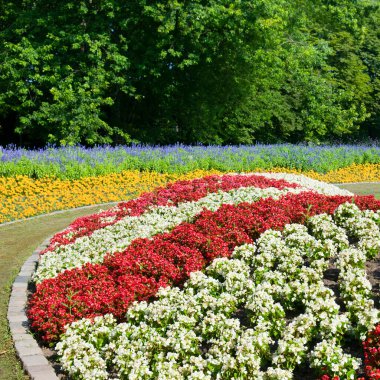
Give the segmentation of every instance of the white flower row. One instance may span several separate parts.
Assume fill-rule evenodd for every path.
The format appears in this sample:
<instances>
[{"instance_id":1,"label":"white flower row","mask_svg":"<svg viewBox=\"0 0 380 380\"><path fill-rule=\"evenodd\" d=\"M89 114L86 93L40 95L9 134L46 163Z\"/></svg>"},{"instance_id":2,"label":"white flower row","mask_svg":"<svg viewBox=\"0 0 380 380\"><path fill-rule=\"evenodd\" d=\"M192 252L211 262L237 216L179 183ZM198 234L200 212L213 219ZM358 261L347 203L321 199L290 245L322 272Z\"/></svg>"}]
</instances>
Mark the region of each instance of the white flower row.
<instances>
[{"instance_id":1,"label":"white flower row","mask_svg":"<svg viewBox=\"0 0 380 380\"><path fill-rule=\"evenodd\" d=\"M190 222L204 209L215 211L223 204L238 204L244 202L252 203L262 198L272 197L276 199L287 193L293 193L297 194L309 190L305 188L286 188L282 190L271 187L262 189L254 187L244 187L225 192L221 191L207 195L195 202L184 202L175 207L169 206L161 206L152 208L139 216L128 216L114 224L94 231L91 235L78 238L74 243L59 246L41 256L38 267L33 277L36 284L46 279L55 277L65 270L82 267L85 263L101 263L106 253L113 253L126 249L136 238L150 238L155 235L169 231L183 222Z\"/></svg>"},{"instance_id":2,"label":"white flower row","mask_svg":"<svg viewBox=\"0 0 380 380\"><path fill-rule=\"evenodd\" d=\"M354 194L348 190L342 189L337 186L320 181L312 179L306 176L300 174L280 173L233 173L236 175L245 175L250 176L252 175L263 176L270 179L282 180L299 185L310 190L313 190L319 193L327 195L336 195L351 196ZM110 217L101 219L104 221L113 221L115 217ZM109 210L109 211L113 210L118 211L120 206L116 205ZM98 212L101 213L102 211Z\"/></svg>"},{"instance_id":3,"label":"white flower row","mask_svg":"<svg viewBox=\"0 0 380 380\"><path fill-rule=\"evenodd\" d=\"M297 183L304 187L296 189L288 188L281 190L274 188L261 189L253 187L240 188L225 192L221 191L209 194L195 202L188 202L180 203L177 207L165 206L152 207L140 216L134 217L128 216L114 224L94 231L90 236L84 236L77 239L72 243L56 247L53 251L49 251L41 257L38 268L34 275L33 280L37 283L49 278L53 278L65 270L82 267L85 263L98 263L102 262L105 254L124 250L135 238L149 238L157 234L169 231L177 225L183 222L192 220L204 208L215 211L223 204L237 204L243 202L253 202L263 197L272 197L277 198L288 192L297 193L304 191L309 191L313 189L323 194L347 193L345 191L331 185L309 179L307 177L283 174L290 182ZM281 179L281 173L267 176Z\"/></svg>"},{"instance_id":4,"label":"white flower row","mask_svg":"<svg viewBox=\"0 0 380 380\"><path fill-rule=\"evenodd\" d=\"M320 181L312 179L306 176L298 174L282 173L249 173L263 176L267 178L280 180L281 179L291 183L295 183L308 188L312 189L317 192L322 193L326 195L338 195L351 196L354 194L348 190L342 189L337 186Z\"/></svg>"},{"instance_id":5,"label":"white flower row","mask_svg":"<svg viewBox=\"0 0 380 380\"><path fill-rule=\"evenodd\" d=\"M351 196L354 194L347 190L339 188L337 186L312 179L303 175L284 173L235 173L235 175L245 175L249 176L253 175L262 176L271 179L281 180L282 179L290 183L297 184L311 191L315 191L322 194L329 195L344 195ZM111 222L116 218L114 216L107 217L101 218L101 222ZM108 211L115 211L119 210L119 206L117 205L112 208ZM68 230L66 237L70 238L74 232L71 232ZM100 211L100 213L104 211Z\"/></svg>"},{"instance_id":6,"label":"white flower row","mask_svg":"<svg viewBox=\"0 0 380 380\"><path fill-rule=\"evenodd\" d=\"M346 207L337 210L336 218L337 224L346 229L348 233L349 238L358 241L358 247L366 253L368 259L373 258L377 255L380 249L380 235L379 231L380 219L380 212L374 212L371 210L366 210L365 212L361 212L359 208L355 204L351 204Z\"/></svg>"},{"instance_id":7,"label":"white flower row","mask_svg":"<svg viewBox=\"0 0 380 380\"><path fill-rule=\"evenodd\" d=\"M318 368L325 367L334 373L334 376L342 377L345 379L355 379L356 370L360 365L360 360L353 357L348 354L344 353L343 349L335 339L331 339L327 340L323 340L317 344L311 353L310 356L311 367Z\"/></svg>"},{"instance_id":8,"label":"white flower row","mask_svg":"<svg viewBox=\"0 0 380 380\"><path fill-rule=\"evenodd\" d=\"M244 245L236 248L231 259L216 259L202 272L193 272L183 288L160 288L157 301L151 303L137 302L127 311L127 322L118 324L111 315L95 318L94 322L85 319L70 324L56 347L63 366L73 378L107 379L113 377L131 379L241 379L293 379L293 369L308 359L313 368L327 367L332 374L340 376L353 374L361 362L342 351L341 339L347 332L362 333L363 324L356 296L348 298L357 289L364 303L370 303L370 292L365 282L345 277L362 267L367 253L349 245L350 225L362 225L362 218L366 218L368 213L359 211L345 230L342 215L354 207L348 204L339 207L334 216L340 227L327 214L309 218L308 227L296 224L287 225L282 232L270 230L263 233L254 245ZM335 259L341 272L339 281L343 298L347 306L347 312L341 313L333 291L323 284L323 272ZM364 321L367 329L371 328L379 313L375 310L373 319ZM286 323L287 313L299 313L290 323ZM317 342L311 352L308 347L313 342ZM265 362L270 366L263 371ZM273 353L274 341L278 344Z\"/></svg>"},{"instance_id":9,"label":"white flower row","mask_svg":"<svg viewBox=\"0 0 380 380\"><path fill-rule=\"evenodd\" d=\"M49 251L40 258L39 265L33 278L37 284L45 279L52 278L67 269L79 268L86 263L101 263L106 253L113 253L126 249L136 238L150 238L157 234L167 232L183 222L189 222L205 208L214 211L218 209L222 204L237 204L243 201L254 202L263 197L272 197L277 198L290 191L298 193L306 189L289 189L279 190L275 188L262 189L253 187L247 187L225 192L213 193L195 202L188 202L180 203L177 207L165 206L154 207L140 216L128 216L114 224L94 231L90 236L84 236L79 238L73 243L56 247L54 251Z\"/></svg>"},{"instance_id":10,"label":"white flower row","mask_svg":"<svg viewBox=\"0 0 380 380\"><path fill-rule=\"evenodd\" d=\"M363 212L354 204L348 204L344 207L341 207L336 210L335 217L336 222L346 230L349 238L356 242L357 248L349 248L342 251L337 260L337 266L340 271L339 278L339 289L350 319L353 322L357 324L357 333L361 339L365 338L366 333L370 327L379 322L378 310L374 306L374 301L370 298L372 287L367 277L365 269L365 264L366 260L375 258L380 252L380 233L379 229L380 221L380 213L367 210Z\"/></svg>"}]
</instances>

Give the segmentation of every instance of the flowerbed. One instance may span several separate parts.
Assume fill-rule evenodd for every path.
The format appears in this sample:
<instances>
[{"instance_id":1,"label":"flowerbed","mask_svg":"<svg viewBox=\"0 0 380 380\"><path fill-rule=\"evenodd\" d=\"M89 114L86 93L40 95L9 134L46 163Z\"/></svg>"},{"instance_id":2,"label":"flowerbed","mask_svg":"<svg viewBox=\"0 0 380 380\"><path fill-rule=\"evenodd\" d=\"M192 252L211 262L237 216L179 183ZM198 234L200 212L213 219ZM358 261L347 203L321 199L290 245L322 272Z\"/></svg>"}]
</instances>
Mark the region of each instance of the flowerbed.
<instances>
[{"instance_id":1,"label":"flowerbed","mask_svg":"<svg viewBox=\"0 0 380 380\"><path fill-rule=\"evenodd\" d=\"M151 172L129 171L118 173L113 173L102 176L92 177L85 177L77 180L59 179L47 177L39 179L34 179L24 175L17 175L13 177L0 177L0 223L31 217L37 215L59 210L63 210L82 206L119 201L138 196L142 193L149 191L158 186L163 186L172 181L191 179L217 173L217 171L196 171L184 174L174 174Z\"/></svg>"},{"instance_id":2,"label":"flowerbed","mask_svg":"<svg viewBox=\"0 0 380 380\"><path fill-rule=\"evenodd\" d=\"M35 150L0 147L0 223L25 218L44 213L87 205L124 200L133 197L174 180L187 179L226 172L285 172L304 175L325 182L337 183L371 181L380 181L380 148L376 145L343 145L310 147L302 145L281 144L273 145L258 145L251 146L226 146L193 147L180 145L163 147L126 146L88 148L80 147L50 148Z\"/></svg>"},{"instance_id":3,"label":"flowerbed","mask_svg":"<svg viewBox=\"0 0 380 380\"><path fill-rule=\"evenodd\" d=\"M35 179L20 175L13 177L0 177L0 223L21 219L54 211L68 209L88 205L119 201L138 196L141 193L150 191L158 186L163 186L173 181L190 179L215 174L223 174L219 171L215 170L202 171L199 170L184 174L164 174L153 172L126 171L118 174L109 174L97 177L86 177L76 180L63 180L46 177L39 179ZM347 182L380 181L380 164L355 165L322 174L312 171L303 172L308 177L327 182ZM272 168L271 172L286 172L301 175L301 171L283 168Z\"/></svg>"},{"instance_id":4,"label":"flowerbed","mask_svg":"<svg viewBox=\"0 0 380 380\"><path fill-rule=\"evenodd\" d=\"M372 296L371 285L366 275L366 262L376 258L380 248L380 202L370 196L358 197L330 185L289 174L213 176L175 184L121 204L109 211L78 220L54 238L42 256L35 276L36 290L29 303L28 315L34 329L46 343L55 344L63 367L73 378L96 379L116 378L135 379L311 379L324 378L354 379L360 371L360 357L349 347L365 339L380 318ZM375 328L364 345L367 377L374 379L378 370L378 333ZM330 272L338 272L333 287L326 276Z\"/></svg>"},{"instance_id":5,"label":"flowerbed","mask_svg":"<svg viewBox=\"0 0 380 380\"><path fill-rule=\"evenodd\" d=\"M48 147L43 149L29 150L13 147L0 147L0 176L11 177L18 175L24 175L33 178L41 178L48 177L64 179L77 179L85 177L97 177L128 170L149 171L164 173L186 173L198 170L219 170L223 172L252 172L258 170L271 171L275 168L279 168L323 174L353 165L372 164L380 164L380 149L378 144L376 142L366 145L335 145L307 146L303 144L276 144L268 145L260 144L240 146L188 146L179 144L171 146L100 146L92 148L86 148L81 146L56 148Z\"/></svg>"}]
</instances>

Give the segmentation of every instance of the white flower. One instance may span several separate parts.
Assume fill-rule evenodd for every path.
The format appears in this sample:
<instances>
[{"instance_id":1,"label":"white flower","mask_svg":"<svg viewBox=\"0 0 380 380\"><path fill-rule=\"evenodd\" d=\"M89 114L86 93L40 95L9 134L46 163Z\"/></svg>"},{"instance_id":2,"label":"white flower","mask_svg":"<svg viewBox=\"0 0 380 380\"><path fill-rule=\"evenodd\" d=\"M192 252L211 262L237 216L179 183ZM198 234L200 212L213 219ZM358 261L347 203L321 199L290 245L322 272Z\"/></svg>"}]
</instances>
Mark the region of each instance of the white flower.
<instances>
[{"instance_id":1,"label":"white flower","mask_svg":"<svg viewBox=\"0 0 380 380\"><path fill-rule=\"evenodd\" d=\"M371 250L376 248L379 240L376 234L378 213L362 212L355 205L346 204L339 207L333 217L324 214L309 218L307 226L292 224L285 226L283 232L268 230L253 244L246 244L235 249L231 259L224 258L216 259L202 272L193 272L182 288L161 288L154 302L136 302L128 309L125 322L117 324L112 316L98 317L91 321L85 319L69 325L57 348L63 366L73 378L107 379L110 375L131 379L215 379L230 378L268 380L292 379L294 369L308 358L312 367L318 368L325 367L334 375L343 376L357 369L361 361L345 353L341 345L347 330L361 337L380 319L371 296L371 286L366 276L365 263ZM339 289L346 311L342 313L333 290L327 287L323 280L324 270L334 263L339 270ZM243 201L236 195L215 194L207 200L210 209L216 208L221 200ZM167 210L151 209L148 218L154 213L167 216ZM238 194L242 197L248 196L246 188ZM366 234L369 230L373 235L372 241ZM272 352L274 342L277 350ZM172 214L173 220L179 215ZM314 348L309 352L311 343Z\"/></svg>"}]
</instances>

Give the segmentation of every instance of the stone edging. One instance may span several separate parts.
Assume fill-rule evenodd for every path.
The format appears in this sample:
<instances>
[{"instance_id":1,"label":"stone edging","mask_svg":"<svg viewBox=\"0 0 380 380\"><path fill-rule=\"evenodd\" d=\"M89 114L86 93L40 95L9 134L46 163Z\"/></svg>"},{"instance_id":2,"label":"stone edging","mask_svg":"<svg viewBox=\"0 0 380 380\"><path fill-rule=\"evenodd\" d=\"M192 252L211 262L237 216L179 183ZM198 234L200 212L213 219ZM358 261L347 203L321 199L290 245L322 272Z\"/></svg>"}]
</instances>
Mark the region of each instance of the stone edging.
<instances>
[{"instance_id":1,"label":"stone edging","mask_svg":"<svg viewBox=\"0 0 380 380\"><path fill-rule=\"evenodd\" d=\"M28 286L38 261L40 252L48 246L51 236L37 248L27 260L22 267L12 286L12 290L9 302L7 316L12 337L16 351L22 363L24 369L32 380L58 380L57 375L33 336L29 328L29 323L25 311L28 295Z\"/></svg>"}]
</instances>

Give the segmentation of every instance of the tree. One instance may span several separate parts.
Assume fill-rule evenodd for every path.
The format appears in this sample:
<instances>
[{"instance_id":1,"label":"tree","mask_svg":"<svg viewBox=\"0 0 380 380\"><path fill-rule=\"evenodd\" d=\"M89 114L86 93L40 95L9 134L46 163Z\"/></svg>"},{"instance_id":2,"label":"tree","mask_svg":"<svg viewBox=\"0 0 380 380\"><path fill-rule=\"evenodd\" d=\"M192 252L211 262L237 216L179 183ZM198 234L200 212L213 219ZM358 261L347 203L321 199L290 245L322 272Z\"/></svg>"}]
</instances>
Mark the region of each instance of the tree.
<instances>
[{"instance_id":1,"label":"tree","mask_svg":"<svg viewBox=\"0 0 380 380\"><path fill-rule=\"evenodd\" d=\"M362 61L365 66L365 70L370 79L371 92L366 98L366 108L370 116L365 122L363 126L363 132L374 138L380 138L380 27L380 5L378 2L375 2L366 8L366 12L363 18L364 22L365 34L360 49L359 53Z\"/></svg>"},{"instance_id":2,"label":"tree","mask_svg":"<svg viewBox=\"0 0 380 380\"><path fill-rule=\"evenodd\" d=\"M234 125L236 130L243 125L244 137L240 142L251 142L256 139L269 142L281 141L305 141L320 142L353 134L359 129L360 123L368 117L367 107L371 92L370 79L365 65L360 56L360 46L364 35L362 27L359 23L365 8L362 3L349 1L329 1L322 0L313 2L296 1L289 3L287 9L290 15L286 29L278 48L273 52L266 49L264 53L266 60L261 70L255 70L251 82L251 95L244 103L228 116L226 126ZM267 72L270 79L264 77Z\"/></svg>"},{"instance_id":3,"label":"tree","mask_svg":"<svg viewBox=\"0 0 380 380\"><path fill-rule=\"evenodd\" d=\"M378 66L379 49L378 4L364 0L317 0L313 2L281 0L236 1L218 0L171 0L149 1L87 0L60 2L5 0L1 6L0 52L5 59L0 64L0 130L10 130L9 123L30 145L51 142L63 145L71 144L122 143L133 141L168 143L179 141L187 143L251 143L257 141L309 141L318 142L354 134L367 119L364 131L376 131L379 109L375 102L379 95Z\"/></svg>"},{"instance_id":4,"label":"tree","mask_svg":"<svg viewBox=\"0 0 380 380\"><path fill-rule=\"evenodd\" d=\"M127 81L128 59L126 55L127 47L122 35L114 33L113 24L119 9L113 1L48 2L40 1L11 3L6 25L1 32L0 37L3 46L2 53L3 60L0 64L0 109L3 114L14 110L18 116L17 132L39 142L53 142L64 145L82 142L89 144L111 142L113 135L118 133L128 140L128 135L117 128L109 126L102 117L105 109L114 103L113 93L120 91L133 96L134 90ZM17 8L17 13L11 10Z\"/></svg>"}]
</instances>

